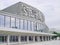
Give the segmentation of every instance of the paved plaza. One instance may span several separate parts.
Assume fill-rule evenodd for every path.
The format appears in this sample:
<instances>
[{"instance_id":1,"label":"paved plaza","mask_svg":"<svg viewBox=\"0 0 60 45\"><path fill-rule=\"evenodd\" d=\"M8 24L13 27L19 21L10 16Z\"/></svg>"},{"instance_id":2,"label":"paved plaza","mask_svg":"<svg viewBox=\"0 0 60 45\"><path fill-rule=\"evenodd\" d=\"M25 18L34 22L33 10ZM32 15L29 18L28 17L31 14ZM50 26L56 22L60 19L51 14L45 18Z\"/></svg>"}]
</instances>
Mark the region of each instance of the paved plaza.
<instances>
[{"instance_id":1,"label":"paved plaza","mask_svg":"<svg viewBox=\"0 0 60 45\"><path fill-rule=\"evenodd\" d=\"M27 45L60 45L60 40L52 40L54 41L50 41L40 42L28 44L24 44Z\"/></svg>"}]
</instances>

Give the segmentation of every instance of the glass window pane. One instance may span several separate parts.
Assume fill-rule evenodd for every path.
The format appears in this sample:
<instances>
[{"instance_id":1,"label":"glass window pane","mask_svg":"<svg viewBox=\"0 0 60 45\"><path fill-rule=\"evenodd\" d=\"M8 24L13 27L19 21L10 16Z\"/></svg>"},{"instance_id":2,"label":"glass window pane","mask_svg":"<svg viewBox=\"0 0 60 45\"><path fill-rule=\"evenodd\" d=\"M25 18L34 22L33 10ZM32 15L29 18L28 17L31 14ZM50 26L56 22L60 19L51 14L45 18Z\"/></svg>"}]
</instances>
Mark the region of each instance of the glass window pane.
<instances>
[{"instance_id":1,"label":"glass window pane","mask_svg":"<svg viewBox=\"0 0 60 45\"><path fill-rule=\"evenodd\" d=\"M15 18L11 18L11 26L12 28L16 28L15 25Z\"/></svg>"},{"instance_id":2,"label":"glass window pane","mask_svg":"<svg viewBox=\"0 0 60 45\"><path fill-rule=\"evenodd\" d=\"M23 25L25 31L26 29L27 31L27 22L28 21L24 20L24 27Z\"/></svg>"},{"instance_id":3,"label":"glass window pane","mask_svg":"<svg viewBox=\"0 0 60 45\"><path fill-rule=\"evenodd\" d=\"M37 22L37 30L39 30L39 24Z\"/></svg>"},{"instance_id":4,"label":"glass window pane","mask_svg":"<svg viewBox=\"0 0 60 45\"><path fill-rule=\"evenodd\" d=\"M30 30L30 21L28 21L28 30Z\"/></svg>"},{"instance_id":5,"label":"glass window pane","mask_svg":"<svg viewBox=\"0 0 60 45\"><path fill-rule=\"evenodd\" d=\"M34 26L32 21L31 24L32 32L34 30Z\"/></svg>"},{"instance_id":6,"label":"glass window pane","mask_svg":"<svg viewBox=\"0 0 60 45\"><path fill-rule=\"evenodd\" d=\"M20 20L20 28L23 29L23 20Z\"/></svg>"},{"instance_id":7,"label":"glass window pane","mask_svg":"<svg viewBox=\"0 0 60 45\"><path fill-rule=\"evenodd\" d=\"M6 16L5 17L5 27L10 27L10 17Z\"/></svg>"},{"instance_id":8,"label":"glass window pane","mask_svg":"<svg viewBox=\"0 0 60 45\"><path fill-rule=\"evenodd\" d=\"M4 16L2 15L0 15L0 26L3 27L4 27Z\"/></svg>"},{"instance_id":9,"label":"glass window pane","mask_svg":"<svg viewBox=\"0 0 60 45\"><path fill-rule=\"evenodd\" d=\"M16 28L20 29L19 28L19 19L16 19Z\"/></svg>"}]
</instances>

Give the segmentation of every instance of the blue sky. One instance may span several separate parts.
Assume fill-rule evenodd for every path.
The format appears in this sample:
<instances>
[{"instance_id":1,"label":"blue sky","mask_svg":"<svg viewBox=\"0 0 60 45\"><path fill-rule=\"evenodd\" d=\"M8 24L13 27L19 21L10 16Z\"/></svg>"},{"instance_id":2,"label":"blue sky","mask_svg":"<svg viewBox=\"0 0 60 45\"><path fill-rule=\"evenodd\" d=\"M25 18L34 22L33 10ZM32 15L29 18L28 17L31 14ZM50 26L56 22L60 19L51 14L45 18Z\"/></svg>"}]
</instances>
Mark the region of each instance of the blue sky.
<instances>
[{"instance_id":1,"label":"blue sky","mask_svg":"<svg viewBox=\"0 0 60 45\"><path fill-rule=\"evenodd\" d=\"M35 7L43 12L45 16L45 21L49 28L60 28L60 0L0 0L0 10L1 10L7 7L16 3L20 1L28 4L34 7Z\"/></svg>"}]
</instances>

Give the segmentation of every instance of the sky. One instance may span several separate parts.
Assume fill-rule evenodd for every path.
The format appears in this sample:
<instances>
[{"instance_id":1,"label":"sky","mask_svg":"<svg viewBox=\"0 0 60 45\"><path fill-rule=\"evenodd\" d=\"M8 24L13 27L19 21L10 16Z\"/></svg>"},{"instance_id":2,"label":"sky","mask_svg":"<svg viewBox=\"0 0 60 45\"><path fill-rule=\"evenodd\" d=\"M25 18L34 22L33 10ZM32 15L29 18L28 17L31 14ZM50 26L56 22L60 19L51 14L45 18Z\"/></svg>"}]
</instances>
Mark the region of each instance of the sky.
<instances>
[{"instance_id":1,"label":"sky","mask_svg":"<svg viewBox=\"0 0 60 45\"><path fill-rule=\"evenodd\" d=\"M1 10L14 4L20 1L32 6L38 9L43 13L45 17L45 21L46 25L50 28L53 28L60 29L60 0L0 0L0 10Z\"/></svg>"}]
</instances>

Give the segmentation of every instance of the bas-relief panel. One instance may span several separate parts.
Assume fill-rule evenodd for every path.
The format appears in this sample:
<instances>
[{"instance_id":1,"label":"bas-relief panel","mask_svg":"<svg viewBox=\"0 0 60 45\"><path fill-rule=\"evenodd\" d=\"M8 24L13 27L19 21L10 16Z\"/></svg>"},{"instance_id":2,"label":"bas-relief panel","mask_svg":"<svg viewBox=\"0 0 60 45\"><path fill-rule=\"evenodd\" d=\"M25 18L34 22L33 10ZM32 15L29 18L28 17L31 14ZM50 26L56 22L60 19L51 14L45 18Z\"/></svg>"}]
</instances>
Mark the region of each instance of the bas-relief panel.
<instances>
[{"instance_id":1,"label":"bas-relief panel","mask_svg":"<svg viewBox=\"0 0 60 45\"><path fill-rule=\"evenodd\" d=\"M34 10L34 9L24 5L22 5L22 13L23 11L24 15L29 16L35 18L39 20L41 20L40 15L38 11L39 10Z\"/></svg>"}]
</instances>

